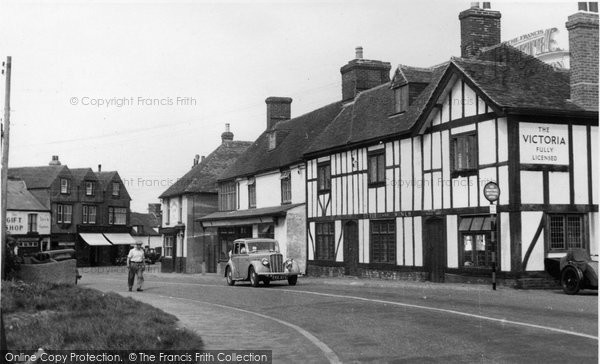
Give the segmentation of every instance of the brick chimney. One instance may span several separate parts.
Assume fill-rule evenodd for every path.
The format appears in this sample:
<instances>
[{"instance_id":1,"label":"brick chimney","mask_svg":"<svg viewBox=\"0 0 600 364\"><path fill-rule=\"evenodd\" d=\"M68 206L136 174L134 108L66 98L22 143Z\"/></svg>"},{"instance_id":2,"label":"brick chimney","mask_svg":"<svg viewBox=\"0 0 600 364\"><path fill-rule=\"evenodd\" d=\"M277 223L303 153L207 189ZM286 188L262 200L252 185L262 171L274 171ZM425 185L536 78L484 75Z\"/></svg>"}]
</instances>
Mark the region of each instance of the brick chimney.
<instances>
[{"instance_id":1,"label":"brick chimney","mask_svg":"<svg viewBox=\"0 0 600 364\"><path fill-rule=\"evenodd\" d=\"M599 69L598 64L599 60L598 56L599 48L599 20L597 3L584 3L579 3L580 11L568 17L566 27L569 33L570 69L570 83L571 101L580 106L589 109L598 109L598 95L599 80L598 75Z\"/></svg>"},{"instance_id":2,"label":"brick chimney","mask_svg":"<svg viewBox=\"0 0 600 364\"><path fill-rule=\"evenodd\" d=\"M461 58L471 58L476 56L481 48L492 46L501 43L501 12L492 10L489 2L483 2L483 8L479 8L479 2L473 2L470 9L463 11L459 14L459 18L461 25Z\"/></svg>"},{"instance_id":3,"label":"brick chimney","mask_svg":"<svg viewBox=\"0 0 600 364\"><path fill-rule=\"evenodd\" d=\"M59 161L59 157L58 155L54 155L53 154L52 159L49 163L50 166L59 165L61 165L61 162Z\"/></svg>"},{"instance_id":4,"label":"brick chimney","mask_svg":"<svg viewBox=\"0 0 600 364\"><path fill-rule=\"evenodd\" d=\"M291 107L292 99L288 97L269 97L265 100L267 107L267 130L273 129L276 124L280 121L290 120L291 116Z\"/></svg>"},{"instance_id":5,"label":"brick chimney","mask_svg":"<svg viewBox=\"0 0 600 364\"><path fill-rule=\"evenodd\" d=\"M230 130L230 125L231 124L227 123L224 125L226 126L226 130L221 135L222 143L224 143L228 141L232 141L234 137L234 135Z\"/></svg>"},{"instance_id":6,"label":"brick chimney","mask_svg":"<svg viewBox=\"0 0 600 364\"><path fill-rule=\"evenodd\" d=\"M356 53L354 59L350 61L340 69L342 77L342 101L351 101L360 92L380 85L390 81L390 72L391 66L389 62L384 62L377 60L371 60L363 59L363 48L359 46L355 48Z\"/></svg>"}]
</instances>

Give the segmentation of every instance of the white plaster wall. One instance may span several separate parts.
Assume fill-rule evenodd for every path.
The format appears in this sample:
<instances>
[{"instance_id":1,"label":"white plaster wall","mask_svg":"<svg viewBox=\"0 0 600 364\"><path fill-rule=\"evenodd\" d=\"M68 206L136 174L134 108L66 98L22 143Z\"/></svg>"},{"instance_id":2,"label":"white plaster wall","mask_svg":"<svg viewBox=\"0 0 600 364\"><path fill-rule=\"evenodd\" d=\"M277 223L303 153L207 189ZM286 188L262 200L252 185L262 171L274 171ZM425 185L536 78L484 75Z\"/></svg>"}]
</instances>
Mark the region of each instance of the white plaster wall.
<instances>
[{"instance_id":1,"label":"white plaster wall","mask_svg":"<svg viewBox=\"0 0 600 364\"><path fill-rule=\"evenodd\" d=\"M542 172L534 171L520 171L521 185L521 202L527 204L539 204L543 203L543 176Z\"/></svg>"},{"instance_id":2,"label":"white plaster wall","mask_svg":"<svg viewBox=\"0 0 600 364\"><path fill-rule=\"evenodd\" d=\"M500 237L500 270L503 271L507 271L507 272L511 270L511 243L510 226L510 222L509 213L503 212L499 214L500 216L500 224L499 228L500 234L499 239Z\"/></svg>"},{"instance_id":3,"label":"white plaster wall","mask_svg":"<svg viewBox=\"0 0 600 364\"><path fill-rule=\"evenodd\" d=\"M479 165L491 164L496 162L496 143L495 120L488 120L483 122L478 123L478 150L479 152L478 157L479 161Z\"/></svg>"},{"instance_id":4,"label":"white plaster wall","mask_svg":"<svg viewBox=\"0 0 600 364\"><path fill-rule=\"evenodd\" d=\"M568 172L549 172L549 202L552 204L570 204L570 197L569 190L570 192L569 174Z\"/></svg>"},{"instance_id":5,"label":"white plaster wall","mask_svg":"<svg viewBox=\"0 0 600 364\"><path fill-rule=\"evenodd\" d=\"M423 266L423 252L422 229L422 219L419 215L414 218L414 226L413 230L414 238L414 266Z\"/></svg>"},{"instance_id":6,"label":"white plaster wall","mask_svg":"<svg viewBox=\"0 0 600 364\"><path fill-rule=\"evenodd\" d=\"M400 266L404 264L404 230L403 217L396 217L396 243L397 241L396 248L396 263Z\"/></svg>"},{"instance_id":7,"label":"white plaster wall","mask_svg":"<svg viewBox=\"0 0 600 364\"><path fill-rule=\"evenodd\" d=\"M414 261L413 256L414 256L413 247L413 217L406 217L403 222L404 222L404 229L405 264L406 266L410 266L414 265Z\"/></svg>"},{"instance_id":8,"label":"white plaster wall","mask_svg":"<svg viewBox=\"0 0 600 364\"><path fill-rule=\"evenodd\" d=\"M543 212L534 211L536 212L521 212L522 222L522 245L521 243L522 251L522 259L524 259L527 252L538 227L543 214ZM544 231L542 231L530 256L526 269L528 271L544 271Z\"/></svg>"},{"instance_id":9,"label":"white plaster wall","mask_svg":"<svg viewBox=\"0 0 600 364\"><path fill-rule=\"evenodd\" d=\"M447 238L446 236L447 246L447 264L448 268L458 268L459 263L458 254L459 249L457 237L458 235L457 215L446 215L446 230Z\"/></svg>"},{"instance_id":10,"label":"white plaster wall","mask_svg":"<svg viewBox=\"0 0 600 364\"><path fill-rule=\"evenodd\" d=\"M280 173L278 170L273 173L262 175L256 177L256 207L260 208L272 206L279 206L281 203L281 190ZM246 200L246 207L247 205L247 198Z\"/></svg>"}]
</instances>

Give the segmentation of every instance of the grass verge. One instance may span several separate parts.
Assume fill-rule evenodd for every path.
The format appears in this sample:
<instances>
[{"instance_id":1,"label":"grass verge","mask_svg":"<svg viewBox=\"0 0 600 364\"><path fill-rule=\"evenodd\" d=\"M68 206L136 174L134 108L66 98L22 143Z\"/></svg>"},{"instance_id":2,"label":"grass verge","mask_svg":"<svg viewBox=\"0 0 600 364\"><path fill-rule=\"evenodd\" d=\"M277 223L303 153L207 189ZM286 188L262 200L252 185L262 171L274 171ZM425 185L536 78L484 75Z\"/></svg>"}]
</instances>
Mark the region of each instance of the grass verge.
<instances>
[{"instance_id":1,"label":"grass verge","mask_svg":"<svg viewBox=\"0 0 600 364\"><path fill-rule=\"evenodd\" d=\"M187 349L203 350L202 339L194 333L178 326L176 317L151 306L113 293L103 293L96 290L74 286L3 281L1 291L1 304L4 321L8 350L35 350L41 348L48 350L128 350L132 349L149 350Z\"/></svg>"}]
</instances>

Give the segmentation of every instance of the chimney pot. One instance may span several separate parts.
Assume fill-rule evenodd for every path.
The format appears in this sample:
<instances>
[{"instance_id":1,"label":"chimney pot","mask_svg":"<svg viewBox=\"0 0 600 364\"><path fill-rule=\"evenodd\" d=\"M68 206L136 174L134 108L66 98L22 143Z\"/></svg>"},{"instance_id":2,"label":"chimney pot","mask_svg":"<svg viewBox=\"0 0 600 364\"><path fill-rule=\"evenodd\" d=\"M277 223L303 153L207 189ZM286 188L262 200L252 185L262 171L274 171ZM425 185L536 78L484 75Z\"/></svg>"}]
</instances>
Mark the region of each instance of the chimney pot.
<instances>
[{"instance_id":1,"label":"chimney pot","mask_svg":"<svg viewBox=\"0 0 600 364\"><path fill-rule=\"evenodd\" d=\"M232 141L234 137L234 135L230 130L230 125L231 124L227 123L224 125L226 126L226 130L221 135L222 143L224 143L228 141Z\"/></svg>"},{"instance_id":2,"label":"chimney pot","mask_svg":"<svg viewBox=\"0 0 600 364\"><path fill-rule=\"evenodd\" d=\"M359 46L355 48L355 58L358 59L363 59L363 48L360 46Z\"/></svg>"},{"instance_id":3,"label":"chimney pot","mask_svg":"<svg viewBox=\"0 0 600 364\"><path fill-rule=\"evenodd\" d=\"M102 166L101 164L98 164L98 172L101 172Z\"/></svg>"},{"instance_id":4,"label":"chimney pot","mask_svg":"<svg viewBox=\"0 0 600 364\"><path fill-rule=\"evenodd\" d=\"M471 2L471 6L470 7L471 9L475 9L479 8L479 2Z\"/></svg>"},{"instance_id":5,"label":"chimney pot","mask_svg":"<svg viewBox=\"0 0 600 364\"><path fill-rule=\"evenodd\" d=\"M489 2L483 2L483 9L491 9L491 3Z\"/></svg>"},{"instance_id":6,"label":"chimney pot","mask_svg":"<svg viewBox=\"0 0 600 364\"><path fill-rule=\"evenodd\" d=\"M54 155L53 154L52 159L49 163L49 165L61 165L61 162L59 161L59 157L58 155Z\"/></svg>"}]
</instances>

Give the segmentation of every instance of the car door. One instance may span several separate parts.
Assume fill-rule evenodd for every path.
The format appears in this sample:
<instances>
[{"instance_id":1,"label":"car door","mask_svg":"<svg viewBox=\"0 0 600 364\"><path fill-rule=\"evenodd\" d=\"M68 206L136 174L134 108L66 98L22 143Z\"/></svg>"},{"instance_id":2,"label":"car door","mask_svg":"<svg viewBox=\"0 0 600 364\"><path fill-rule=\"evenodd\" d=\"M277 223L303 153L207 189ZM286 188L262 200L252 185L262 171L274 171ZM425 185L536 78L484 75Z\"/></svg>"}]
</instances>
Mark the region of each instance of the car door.
<instances>
[{"instance_id":1,"label":"car door","mask_svg":"<svg viewBox=\"0 0 600 364\"><path fill-rule=\"evenodd\" d=\"M234 278L238 279L240 278L239 269L239 258L240 260L239 251L239 245L241 245L237 242L233 244L232 254L231 259L232 271Z\"/></svg>"},{"instance_id":2,"label":"car door","mask_svg":"<svg viewBox=\"0 0 600 364\"><path fill-rule=\"evenodd\" d=\"M238 268L240 276L240 278L247 278L247 274L250 263L249 256L247 249L247 247L245 243L240 243L239 249L240 249L239 255Z\"/></svg>"}]
</instances>

